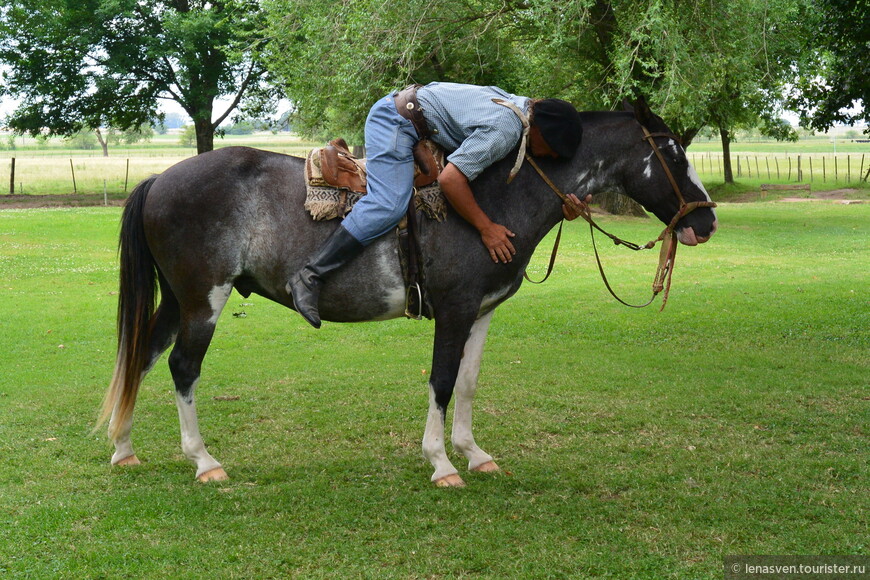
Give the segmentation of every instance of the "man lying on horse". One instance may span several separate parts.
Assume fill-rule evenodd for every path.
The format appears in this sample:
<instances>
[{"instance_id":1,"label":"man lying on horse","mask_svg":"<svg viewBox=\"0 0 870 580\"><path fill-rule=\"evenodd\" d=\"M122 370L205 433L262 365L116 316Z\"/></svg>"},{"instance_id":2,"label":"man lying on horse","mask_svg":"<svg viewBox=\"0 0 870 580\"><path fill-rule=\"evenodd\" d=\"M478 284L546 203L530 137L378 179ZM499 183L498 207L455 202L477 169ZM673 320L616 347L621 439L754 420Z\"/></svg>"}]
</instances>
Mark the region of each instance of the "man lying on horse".
<instances>
[{"instance_id":1,"label":"man lying on horse","mask_svg":"<svg viewBox=\"0 0 870 580\"><path fill-rule=\"evenodd\" d=\"M510 263L515 252L511 239L515 234L505 225L493 222L480 207L474 197L469 183L489 166L505 157L520 144L519 164L527 145L531 156L569 160L578 148L582 133L579 113L570 103L557 99L534 100L508 93L498 88L449 83L432 83L425 86L413 86L380 99L370 110L365 127L367 158L367 193L354 207L342 224L300 270L291 277L287 286L297 311L316 329L322 324L318 310L318 297L325 277L351 260L367 245L396 226L406 211L413 190L414 168L413 148L419 140L429 138L448 152L448 163L438 178L443 193L455 211L478 230L483 244L494 262ZM562 209L569 221L579 215L566 204Z\"/></svg>"}]
</instances>

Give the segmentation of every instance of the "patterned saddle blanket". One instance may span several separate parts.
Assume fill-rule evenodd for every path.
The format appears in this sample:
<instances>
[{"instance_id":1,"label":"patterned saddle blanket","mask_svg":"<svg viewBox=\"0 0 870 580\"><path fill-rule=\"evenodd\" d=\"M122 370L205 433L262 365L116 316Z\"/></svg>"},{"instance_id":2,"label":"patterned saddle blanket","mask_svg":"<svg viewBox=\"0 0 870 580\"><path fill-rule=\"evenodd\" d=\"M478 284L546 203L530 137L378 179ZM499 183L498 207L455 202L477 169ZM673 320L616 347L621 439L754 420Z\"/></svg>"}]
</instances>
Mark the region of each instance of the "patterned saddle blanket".
<instances>
[{"instance_id":1,"label":"patterned saddle blanket","mask_svg":"<svg viewBox=\"0 0 870 580\"><path fill-rule=\"evenodd\" d=\"M350 212L353 206L366 193L366 160L353 157L344 139L335 139L325 147L311 151L306 160L305 170L307 194L304 206L316 221L344 217ZM437 182L437 177L445 164L445 151L429 140L421 140L415 148L415 207L431 219L442 222L446 215L446 201Z\"/></svg>"}]
</instances>

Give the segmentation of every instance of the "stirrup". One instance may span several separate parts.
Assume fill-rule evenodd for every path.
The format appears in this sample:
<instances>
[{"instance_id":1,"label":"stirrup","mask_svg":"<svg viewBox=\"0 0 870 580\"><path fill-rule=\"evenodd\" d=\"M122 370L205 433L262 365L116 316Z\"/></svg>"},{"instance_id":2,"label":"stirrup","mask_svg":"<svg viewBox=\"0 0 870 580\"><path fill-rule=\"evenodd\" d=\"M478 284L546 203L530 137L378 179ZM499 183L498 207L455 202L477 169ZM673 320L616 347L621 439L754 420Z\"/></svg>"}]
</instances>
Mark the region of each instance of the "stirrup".
<instances>
[{"instance_id":1,"label":"stirrup","mask_svg":"<svg viewBox=\"0 0 870 580\"><path fill-rule=\"evenodd\" d=\"M406 289L406 303L404 315L408 318L411 318L417 320L422 320L423 316L422 314L423 310L423 301L422 292L419 283L414 283ZM413 288L417 290L416 291L418 302L418 313L416 314L412 313L410 309Z\"/></svg>"}]
</instances>

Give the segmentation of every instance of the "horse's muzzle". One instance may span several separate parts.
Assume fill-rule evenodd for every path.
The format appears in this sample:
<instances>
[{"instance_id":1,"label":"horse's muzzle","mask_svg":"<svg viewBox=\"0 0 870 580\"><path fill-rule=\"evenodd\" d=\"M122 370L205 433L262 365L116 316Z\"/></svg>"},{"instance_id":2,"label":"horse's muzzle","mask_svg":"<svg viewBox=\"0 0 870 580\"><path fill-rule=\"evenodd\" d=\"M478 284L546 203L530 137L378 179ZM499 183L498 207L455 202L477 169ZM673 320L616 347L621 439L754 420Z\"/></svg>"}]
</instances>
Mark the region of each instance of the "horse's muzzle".
<instances>
[{"instance_id":1,"label":"horse's muzzle","mask_svg":"<svg viewBox=\"0 0 870 580\"><path fill-rule=\"evenodd\" d=\"M718 220L715 220L712 225L709 234L705 236L698 236L692 226L683 227L677 230L677 237L680 243L689 246L694 246L709 240L718 228Z\"/></svg>"}]
</instances>

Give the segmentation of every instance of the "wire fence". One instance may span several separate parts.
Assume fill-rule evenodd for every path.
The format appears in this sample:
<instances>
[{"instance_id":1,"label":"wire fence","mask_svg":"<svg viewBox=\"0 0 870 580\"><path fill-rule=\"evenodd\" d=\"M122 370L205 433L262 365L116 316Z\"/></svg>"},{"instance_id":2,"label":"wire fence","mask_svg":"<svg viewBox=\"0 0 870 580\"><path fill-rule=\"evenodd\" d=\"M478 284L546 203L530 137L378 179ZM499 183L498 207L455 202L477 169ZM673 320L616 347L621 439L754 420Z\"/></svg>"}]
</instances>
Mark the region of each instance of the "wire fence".
<instances>
[{"instance_id":1,"label":"wire fence","mask_svg":"<svg viewBox=\"0 0 870 580\"><path fill-rule=\"evenodd\" d=\"M85 194L104 193L122 195L129 192L142 179L161 172L191 155L160 157L149 156L127 157L26 157L0 159L0 194L65 194L80 193ZM771 183L805 183L817 186L825 184L832 186L856 184L867 179L870 168L870 155L864 153L854 154L740 154L732 155L732 169L735 180L764 180ZM689 159L702 180L720 182L724 180L723 156L719 153L689 153ZM305 149L290 152L304 157Z\"/></svg>"},{"instance_id":2,"label":"wire fence","mask_svg":"<svg viewBox=\"0 0 870 580\"><path fill-rule=\"evenodd\" d=\"M856 154L741 154L731 155L732 171L735 179L764 179L773 183L841 184L855 184L866 180L870 166L870 155L864 153ZM700 176L720 180L724 179L723 157L721 153L688 154L690 161Z\"/></svg>"},{"instance_id":3,"label":"wire fence","mask_svg":"<svg viewBox=\"0 0 870 580\"><path fill-rule=\"evenodd\" d=\"M20 156L0 159L0 194L82 194L107 193L111 195L122 195L132 190L138 182L152 175L161 173L171 166L194 155L193 153L163 156L146 155L118 157L107 157L87 155L66 157L54 156ZM284 148L280 152L304 157L307 151L305 146Z\"/></svg>"}]
</instances>

